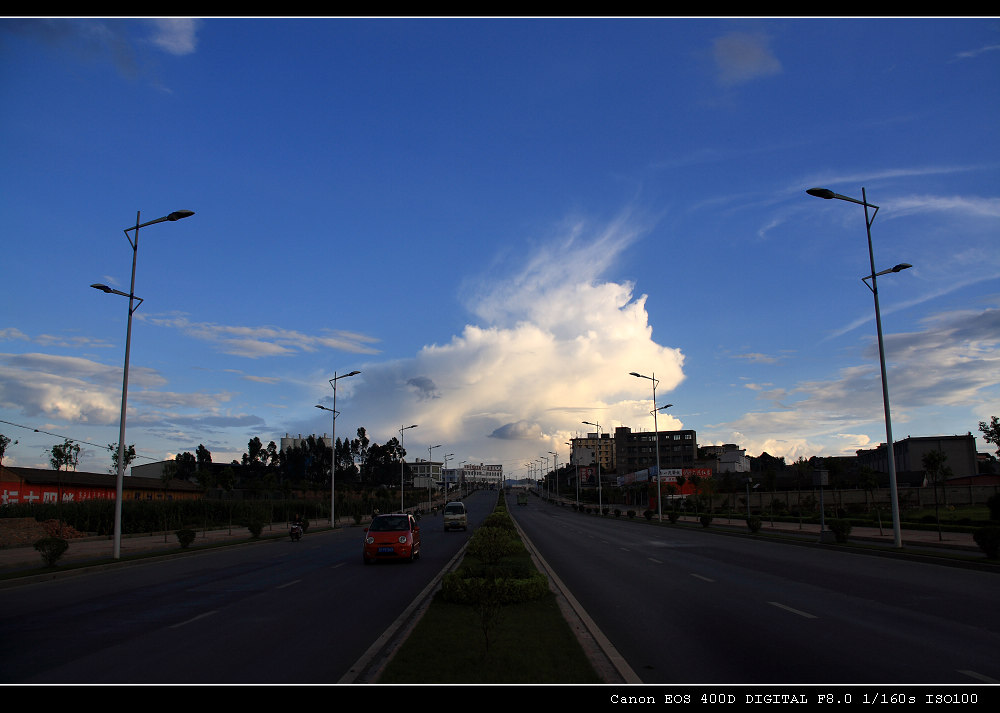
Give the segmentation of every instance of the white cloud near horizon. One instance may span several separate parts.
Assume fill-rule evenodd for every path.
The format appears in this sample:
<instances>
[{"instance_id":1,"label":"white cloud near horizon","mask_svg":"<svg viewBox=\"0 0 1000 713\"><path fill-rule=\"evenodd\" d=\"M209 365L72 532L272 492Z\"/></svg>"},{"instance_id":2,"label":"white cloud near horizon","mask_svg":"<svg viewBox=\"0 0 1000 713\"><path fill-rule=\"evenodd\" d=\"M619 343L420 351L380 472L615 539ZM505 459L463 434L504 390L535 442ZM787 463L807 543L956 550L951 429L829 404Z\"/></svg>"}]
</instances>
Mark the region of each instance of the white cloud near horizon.
<instances>
[{"instance_id":1,"label":"white cloud near horizon","mask_svg":"<svg viewBox=\"0 0 1000 713\"><path fill-rule=\"evenodd\" d=\"M682 352L653 342L644 296L634 296L632 284L602 278L621 253L639 238L643 230L626 217L596 229L581 222L566 228L564 233L542 245L506 275L500 269L479 280L467 307L479 319L445 344L425 346L414 358L363 367L363 383L356 387L351 407L352 419L390 437L403 424L418 423L419 433L407 433L406 439L447 444L474 459L509 461L558 449L565 452L565 441L582 431L595 430L581 423L585 420L599 422L611 429L624 423L638 427L650 420L650 382L628 375L632 369L659 379L658 395L665 395L684 379ZM660 424L678 423L670 416L662 415Z\"/></svg>"},{"instance_id":2,"label":"white cloud near horizon","mask_svg":"<svg viewBox=\"0 0 1000 713\"><path fill-rule=\"evenodd\" d=\"M925 329L916 332L886 335L891 412L894 425L906 424L917 410L928 407L968 409L970 416L970 431L975 425L975 414L998 402L997 388L1000 383L1000 308L990 307L985 309L945 312L924 321ZM839 454L852 455L856 449L869 447L869 436L857 435L841 438L845 433L857 434L869 427L876 432L883 428L884 418L877 347L873 339L861 356L865 361L860 365L845 367L832 378L802 381L793 386L758 390L758 398L770 403L770 408L756 410L724 424L712 424L712 431L727 433L753 456L765 451L790 460L822 454L838 454L836 442L841 437Z\"/></svg>"}]
</instances>

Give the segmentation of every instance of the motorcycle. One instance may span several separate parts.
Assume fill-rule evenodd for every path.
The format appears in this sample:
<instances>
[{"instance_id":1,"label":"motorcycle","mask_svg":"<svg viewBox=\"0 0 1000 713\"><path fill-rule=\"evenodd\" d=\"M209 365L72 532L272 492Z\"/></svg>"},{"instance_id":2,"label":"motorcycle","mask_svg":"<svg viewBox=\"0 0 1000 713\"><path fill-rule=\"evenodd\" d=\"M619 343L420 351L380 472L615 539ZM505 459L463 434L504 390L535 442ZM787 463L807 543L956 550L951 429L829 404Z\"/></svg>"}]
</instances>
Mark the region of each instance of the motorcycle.
<instances>
[{"instance_id":1,"label":"motorcycle","mask_svg":"<svg viewBox=\"0 0 1000 713\"><path fill-rule=\"evenodd\" d=\"M303 532L302 525L297 522L291 524L290 529L290 537L292 541L297 541L302 538Z\"/></svg>"}]
</instances>

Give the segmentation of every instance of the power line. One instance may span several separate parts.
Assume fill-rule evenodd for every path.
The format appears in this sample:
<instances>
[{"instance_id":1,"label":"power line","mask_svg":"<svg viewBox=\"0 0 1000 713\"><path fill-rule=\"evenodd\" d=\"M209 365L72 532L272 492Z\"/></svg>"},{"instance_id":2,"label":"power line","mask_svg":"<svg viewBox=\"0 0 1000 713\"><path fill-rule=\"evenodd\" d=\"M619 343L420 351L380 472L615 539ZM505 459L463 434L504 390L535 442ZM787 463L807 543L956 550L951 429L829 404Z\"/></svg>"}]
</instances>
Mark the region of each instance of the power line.
<instances>
[{"instance_id":1,"label":"power line","mask_svg":"<svg viewBox=\"0 0 1000 713\"><path fill-rule=\"evenodd\" d=\"M65 441L70 441L74 443L79 443L89 445L105 450L109 444L102 445L75 438L49 432L42 429L35 428L0 419L0 423L2 423L34 432L56 437L61 438ZM142 458L156 462L157 459L147 456L136 454L135 458Z\"/></svg>"}]
</instances>

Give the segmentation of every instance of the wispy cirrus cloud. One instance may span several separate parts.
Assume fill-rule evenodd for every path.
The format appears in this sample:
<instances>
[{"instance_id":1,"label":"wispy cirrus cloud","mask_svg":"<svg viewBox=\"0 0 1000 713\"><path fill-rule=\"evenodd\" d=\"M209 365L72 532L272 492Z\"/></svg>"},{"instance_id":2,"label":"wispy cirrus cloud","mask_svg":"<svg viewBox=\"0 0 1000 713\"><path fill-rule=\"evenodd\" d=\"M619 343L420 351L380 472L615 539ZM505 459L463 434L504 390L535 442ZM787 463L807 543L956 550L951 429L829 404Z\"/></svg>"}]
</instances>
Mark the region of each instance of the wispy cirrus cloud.
<instances>
[{"instance_id":1,"label":"wispy cirrus cloud","mask_svg":"<svg viewBox=\"0 0 1000 713\"><path fill-rule=\"evenodd\" d=\"M182 315L165 316L146 316L146 321L161 327L180 330L190 337L213 344L219 352L252 359L277 356L288 356L304 352L312 352L323 349L362 354L377 354L378 350L371 345L379 341L374 337L347 331L325 330L319 334L307 334L299 331L270 326L223 325L205 322L194 322Z\"/></svg>"},{"instance_id":2,"label":"wispy cirrus cloud","mask_svg":"<svg viewBox=\"0 0 1000 713\"><path fill-rule=\"evenodd\" d=\"M749 82L764 77L778 74L783 71L781 63L774 55L770 48L770 39L767 35L759 33L733 32L717 38L713 41L712 54L716 65L718 82L725 86L732 86Z\"/></svg>"}]
</instances>

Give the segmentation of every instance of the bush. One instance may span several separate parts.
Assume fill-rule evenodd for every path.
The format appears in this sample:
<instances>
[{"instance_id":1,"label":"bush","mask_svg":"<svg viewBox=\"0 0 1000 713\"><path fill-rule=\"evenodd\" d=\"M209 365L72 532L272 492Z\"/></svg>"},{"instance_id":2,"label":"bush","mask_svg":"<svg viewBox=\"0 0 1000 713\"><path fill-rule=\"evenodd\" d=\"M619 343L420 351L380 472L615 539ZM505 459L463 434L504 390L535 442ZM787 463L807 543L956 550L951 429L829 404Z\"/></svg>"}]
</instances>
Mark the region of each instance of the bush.
<instances>
[{"instance_id":1,"label":"bush","mask_svg":"<svg viewBox=\"0 0 1000 713\"><path fill-rule=\"evenodd\" d=\"M700 515L700 522L703 528L708 528L713 520L712 516L707 514Z\"/></svg>"},{"instance_id":2,"label":"bush","mask_svg":"<svg viewBox=\"0 0 1000 713\"><path fill-rule=\"evenodd\" d=\"M43 559L47 567L54 567L59 559L69 547L68 542L64 539L56 537L47 537L39 540L34 543L34 548L41 553Z\"/></svg>"},{"instance_id":3,"label":"bush","mask_svg":"<svg viewBox=\"0 0 1000 713\"><path fill-rule=\"evenodd\" d=\"M614 511L615 518L616 517L620 517L622 513L623 512L619 509L617 507Z\"/></svg>"},{"instance_id":4,"label":"bush","mask_svg":"<svg viewBox=\"0 0 1000 713\"><path fill-rule=\"evenodd\" d=\"M627 517L630 519L634 519L637 513L633 510L628 510L627 513Z\"/></svg>"},{"instance_id":5,"label":"bush","mask_svg":"<svg viewBox=\"0 0 1000 713\"><path fill-rule=\"evenodd\" d=\"M647 521L651 521L652 518L654 514L652 510L647 509L643 513L643 515Z\"/></svg>"},{"instance_id":6,"label":"bush","mask_svg":"<svg viewBox=\"0 0 1000 713\"><path fill-rule=\"evenodd\" d=\"M180 529L174 532L182 549L186 549L194 540L196 536L195 531L190 529Z\"/></svg>"},{"instance_id":7,"label":"bush","mask_svg":"<svg viewBox=\"0 0 1000 713\"><path fill-rule=\"evenodd\" d=\"M1000 527L992 526L988 526L977 529L973 533L973 538L976 543L986 554L988 558L993 559L1000 557Z\"/></svg>"},{"instance_id":8,"label":"bush","mask_svg":"<svg viewBox=\"0 0 1000 713\"><path fill-rule=\"evenodd\" d=\"M475 532L469 542L467 549L468 554L489 566L494 566L499 563L502 558L523 552L524 546L514 533L511 533L500 527L480 527Z\"/></svg>"},{"instance_id":9,"label":"bush","mask_svg":"<svg viewBox=\"0 0 1000 713\"><path fill-rule=\"evenodd\" d=\"M760 529L762 524L761 517L754 515L746 518L746 523L751 534L756 534Z\"/></svg>"},{"instance_id":10,"label":"bush","mask_svg":"<svg viewBox=\"0 0 1000 713\"><path fill-rule=\"evenodd\" d=\"M252 537L256 539L260 537L263 527L262 521L257 520L251 520L246 525L250 532Z\"/></svg>"},{"instance_id":11,"label":"bush","mask_svg":"<svg viewBox=\"0 0 1000 713\"><path fill-rule=\"evenodd\" d=\"M987 499L986 503L990 513L990 520L1000 521L1000 494L995 494Z\"/></svg>"},{"instance_id":12,"label":"bush","mask_svg":"<svg viewBox=\"0 0 1000 713\"><path fill-rule=\"evenodd\" d=\"M483 528L492 528L505 530L513 532L517 531L509 514L505 512L499 512L495 511L487 516L481 526Z\"/></svg>"},{"instance_id":13,"label":"bush","mask_svg":"<svg viewBox=\"0 0 1000 713\"><path fill-rule=\"evenodd\" d=\"M441 597L447 601L462 604L482 604L485 600L499 605L528 601L539 598L549 591L547 577L536 571L523 578L494 577L467 577L459 572L451 572L442 579Z\"/></svg>"},{"instance_id":14,"label":"bush","mask_svg":"<svg viewBox=\"0 0 1000 713\"><path fill-rule=\"evenodd\" d=\"M675 510L671 510L668 514L668 518L671 524L676 524L679 517L679 513Z\"/></svg>"},{"instance_id":15,"label":"bush","mask_svg":"<svg viewBox=\"0 0 1000 713\"><path fill-rule=\"evenodd\" d=\"M829 521L829 528L834 534L835 538L838 543L846 543L852 527L850 522L845 519L833 519Z\"/></svg>"}]
</instances>

